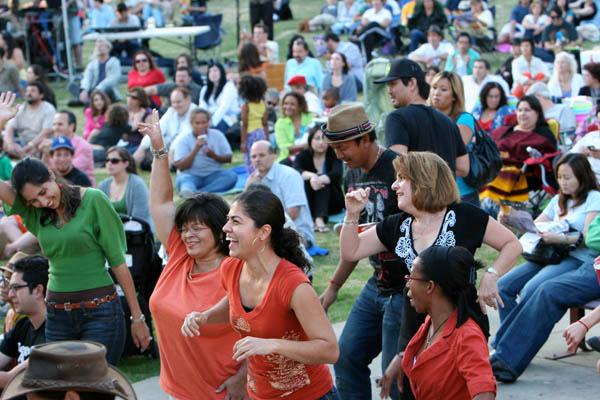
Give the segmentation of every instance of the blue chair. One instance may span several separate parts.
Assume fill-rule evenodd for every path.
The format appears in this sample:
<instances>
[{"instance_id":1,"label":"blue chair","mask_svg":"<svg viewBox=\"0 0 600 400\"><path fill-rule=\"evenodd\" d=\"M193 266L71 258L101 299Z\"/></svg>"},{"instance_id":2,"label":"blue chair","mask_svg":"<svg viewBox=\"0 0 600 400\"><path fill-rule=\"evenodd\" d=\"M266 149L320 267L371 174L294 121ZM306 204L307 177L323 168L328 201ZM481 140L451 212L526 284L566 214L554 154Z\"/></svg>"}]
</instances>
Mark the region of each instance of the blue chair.
<instances>
[{"instance_id":1,"label":"blue chair","mask_svg":"<svg viewBox=\"0 0 600 400\"><path fill-rule=\"evenodd\" d=\"M213 55L218 59L220 56L220 46L222 42L222 36L225 32L221 27L223 14L206 15L205 14L194 17L194 26L208 26L209 30L208 32L198 35L194 38L194 57L198 62L197 50L205 51L213 50L215 54Z\"/></svg>"}]
</instances>

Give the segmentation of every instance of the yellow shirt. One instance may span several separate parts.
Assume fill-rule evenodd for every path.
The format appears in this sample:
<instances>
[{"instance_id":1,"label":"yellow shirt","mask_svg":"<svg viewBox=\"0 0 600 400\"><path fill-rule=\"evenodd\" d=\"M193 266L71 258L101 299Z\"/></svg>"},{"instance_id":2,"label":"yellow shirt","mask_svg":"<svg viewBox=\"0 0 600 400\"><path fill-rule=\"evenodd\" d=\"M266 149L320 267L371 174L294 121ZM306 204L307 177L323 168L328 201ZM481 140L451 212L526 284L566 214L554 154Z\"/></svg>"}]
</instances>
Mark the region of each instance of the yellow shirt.
<instances>
[{"instance_id":1,"label":"yellow shirt","mask_svg":"<svg viewBox=\"0 0 600 400\"><path fill-rule=\"evenodd\" d=\"M263 127L262 118L266 111L266 106L263 100L257 103L251 102L247 102L248 108L248 114L247 131L248 133L252 132L257 129L262 129Z\"/></svg>"}]
</instances>

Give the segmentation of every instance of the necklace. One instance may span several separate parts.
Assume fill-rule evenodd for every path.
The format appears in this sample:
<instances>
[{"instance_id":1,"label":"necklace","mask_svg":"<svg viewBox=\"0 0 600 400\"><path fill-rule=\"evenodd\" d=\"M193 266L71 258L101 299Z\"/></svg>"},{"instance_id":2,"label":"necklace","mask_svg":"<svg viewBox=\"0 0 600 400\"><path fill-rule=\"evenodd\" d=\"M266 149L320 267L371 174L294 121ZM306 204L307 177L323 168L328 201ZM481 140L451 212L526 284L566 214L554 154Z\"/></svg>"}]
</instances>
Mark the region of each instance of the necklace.
<instances>
[{"instance_id":1,"label":"necklace","mask_svg":"<svg viewBox=\"0 0 600 400\"><path fill-rule=\"evenodd\" d=\"M222 262L223 258L222 256L214 260L210 266L210 270L205 272L208 272L212 270ZM187 276L190 281L193 279L193 275L192 271L194 267L195 263L194 263L188 272Z\"/></svg>"},{"instance_id":2,"label":"necklace","mask_svg":"<svg viewBox=\"0 0 600 400\"><path fill-rule=\"evenodd\" d=\"M438 328L433 331L433 334L429 335L428 336L428 337L425 344L425 348L428 348L431 344L433 340L436 335L445 324L449 318L448 316L438 327ZM430 330L433 328L433 322L432 322Z\"/></svg>"}]
</instances>

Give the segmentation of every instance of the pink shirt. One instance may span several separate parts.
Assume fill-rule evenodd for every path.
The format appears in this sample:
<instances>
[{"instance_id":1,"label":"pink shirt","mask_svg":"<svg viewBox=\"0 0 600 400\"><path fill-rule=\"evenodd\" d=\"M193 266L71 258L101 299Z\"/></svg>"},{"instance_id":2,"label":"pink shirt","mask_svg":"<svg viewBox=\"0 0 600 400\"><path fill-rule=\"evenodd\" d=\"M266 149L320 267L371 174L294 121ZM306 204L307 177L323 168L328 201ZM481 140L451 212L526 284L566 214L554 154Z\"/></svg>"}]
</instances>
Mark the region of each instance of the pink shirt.
<instances>
[{"instance_id":1,"label":"pink shirt","mask_svg":"<svg viewBox=\"0 0 600 400\"><path fill-rule=\"evenodd\" d=\"M84 110L85 120L85 125L84 129L83 138L88 142L91 132L95 129L100 130L104 126L106 118L104 113L95 117L93 116L92 109L88 107Z\"/></svg>"},{"instance_id":2,"label":"pink shirt","mask_svg":"<svg viewBox=\"0 0 600 400\"><path fill-rule=\"evenodd\" d=\"M86 174L90 179L94 188L96 183L95 180L94 168L93 151L91 145L80 136L76 135L70 138L75 150L73 158L73 165L80 170Z\"/></svg>"}]
</instances>

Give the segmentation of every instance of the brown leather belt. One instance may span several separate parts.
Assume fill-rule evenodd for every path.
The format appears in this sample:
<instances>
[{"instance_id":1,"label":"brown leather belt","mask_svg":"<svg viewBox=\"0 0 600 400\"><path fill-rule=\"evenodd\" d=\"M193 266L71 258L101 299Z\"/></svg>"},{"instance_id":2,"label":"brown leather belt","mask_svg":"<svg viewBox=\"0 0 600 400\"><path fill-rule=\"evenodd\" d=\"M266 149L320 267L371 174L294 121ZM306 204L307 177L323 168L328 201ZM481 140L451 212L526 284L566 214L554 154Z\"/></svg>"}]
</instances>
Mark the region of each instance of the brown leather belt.
<instances>
[{"instance_id":1,"label":"brown leather belt","mask_svg":"<svg viewBox=\"0 0 600 400\"><path fill-rule=\"evenodd\" d=\"M97 308L102 304L107 303L116 299L118 294L115 291L115 293L98 298L93 299L88 301L76 302L71 303L71 302L60 303L50 302L46 302L46 305L54 309L68 311L82 309L93 309Z\"/></svg>"}]
</instances>

